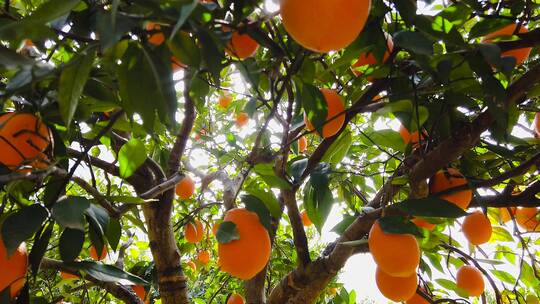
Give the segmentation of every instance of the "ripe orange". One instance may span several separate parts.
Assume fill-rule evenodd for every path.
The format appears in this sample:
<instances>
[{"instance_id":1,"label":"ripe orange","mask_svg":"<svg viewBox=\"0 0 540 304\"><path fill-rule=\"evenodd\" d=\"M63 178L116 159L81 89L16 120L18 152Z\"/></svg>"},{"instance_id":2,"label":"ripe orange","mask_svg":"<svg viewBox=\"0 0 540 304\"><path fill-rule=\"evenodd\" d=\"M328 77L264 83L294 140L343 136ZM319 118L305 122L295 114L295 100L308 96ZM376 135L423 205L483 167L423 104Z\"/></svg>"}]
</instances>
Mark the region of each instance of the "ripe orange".
<instances>
[{"instance_id":1,"label":"ripe orange","mask_svg":"<svg viewBox=\"0 0 540 304\"><path fill-rule=\"evenodd\" d=\"M68 280L77 279L80 277L78 276L70 273L64 272L60 272L60 275L63 280Z\"/></svg>"},{"instance_id":2,"label":"ripe orange","mask_svg":"<svg viewBox=\"0 0 540 304\"><path fill-rule=\"evenodd\" d=\"M511 24L505 27L487 35L482 39L482 43L491 43L495 39L502 38L506 38L512 36L518 25L516 24ZM532 48L528 47L526 48L521 48L502 52L501 57L514 57L516 60L516 65L522 65L529 56ZM529 32L525 26L521 26L518 33L524 33Z\"/></svg>"},{"instance_id":3,"label":"ripe orange","mask_svg":"<svg viewBox=\"0 0 540 304\"><path fill-rule=\"evenodd\" d=\"M220 95L218 99L218 103L220 108L225 109L229 107L229 106L232 102L232 97L231 95L227 93L224 93Z\"/></svg>"},{"instance_id":4,"label":"ripe orange","mask_svg":"<svg viewBox=\"0 0 540 304\"><path fill-rule=\"evenodd\" d=\"M228 304L244 304L245 302L244 298L240 295L235 293L228 298L227 303Z\"/></svg>"},{"instance_id":5,"label":"ripe orange","mask_svg":"<svg viewBox=\"0 0 540 304\"><path fill-rule=\"evenodd\" d=\"M515 215L516 221L520 227L521 227L527 231L534 231L538 230L539 227L540 229L540 223L536 216L538 213L538 208L530 207L528 208L518 208Z\"/></svg>"},{"instance_id":6,"label":"ripe orange","mask_svg":"<svg viewBox=\"0 0 540 304\"><path fill-rule=\"evenodd\" d=\"M297 43L310 50L317 52L328 52L334 50L340 50L344 48L354 41L363 29L369 15L371 4L371 0L336 0L332 1L322 0L314 0L309 2L298 0L283 0L281 3L281 8L280 12L283 24L288 33Z\"/></svg>"},{"instance_id":7,"label":"ripe orange","mask_svg":"<svg viewBox=\"0 0 540 304\"><path fill-rule=\"evenodd\" d=\"M392 38L389 34L385 33L385 35L387 42L387 49L383 56L382 62L379 62L372 53L361 53L359 57L355 63L351 67L352 71L355 76L359 76L363 74L356 69L366 65L372 65L381 64L385 63L388 59L390 55L393 50L394 44Z\"/></svg>"},{"instance_id":8,"label":"ripe orange","mask_svg":"<svg viewBox=\"0 0 540 304\"><path fill-rule=\"evenodd\" d=\"M186 263L188 267L192 269L193 273L194 272L198 269L197 268L196 264L192 261L191 260Z\"/></svg>"},{"instance_id":9,"label":"ripe orange","mask_svg":"<svg viewBox=\"0 0 540 304\"><path fill-rule=\"evenodd\" d=\"M90 257L94 260L96 261L100 261L104 259L107 255L107 253L106 246L103 246L102 251L100 255L101 256L98 256L96 250L94 246L91 246L89 252Z\"/></svg>"},{"instance_id":10,"label":"ripe orange","mask_svg":"<svg viewBox=\"0 0 540 304\"><path fill-rule=\"evenodd\" d=\"M180 199L185 200L189 199L193 194L195 189L195 184L194 182L189 175L185 175L176 186L175 191L177 195L178 195Z\"/></svg>"},{"instance_id":11,"label":"ripe orange","mask_svg":"<svg viewBox=\"0 0 540 304\"><path fill-rule=\"evenodd\" d=\"M499 217L502 223L505 223L511 220L513 215L515 216L517 208L515 207L512 207L508 208L499 208ZM508 209L510 209L510 213L509 211Z\"/></svg>"},{"instance_id":12,"label":"ripe orange","mask_svg":"<svg viewBox=\"0 0 540 304\"><path fill-rule=\"evenodd\" d=\"M181 61L177 58L173 56L172 58L171 56L171 66L173 73L179 72L179 71L184 69L185 67L186 69L186 65Z\"/></svg>"},{"instance_id":13,"label":"ripe orange","mask_svg":"<svg viewBox=\"0 0 540 304\"><path fill-rule=\"evenodd\" d=\"M426 229L427 230L432 231L437 226L421 218L416 217L411 220L417 227Z\"/></svg>"},{"instance_id":14,"label":"ripe orange","mask_svg":"<svg viewBox=\"0 0 540 304\"><path fill-rule=\"evenodd\" d=\"M240 208L234 208L225 213L224 221L229 221L235 224L238 232L239 238L228 243L219 243L218 248L219 264L221 265L221 269L235 277L245 280L251 279L265 267L269 259L271 250L270 240L268 232L265 227L261 224L257 214L246 209Z\"/></svg>"},{"instance_id":15,"label":"ripe orange","mask_svg":"<svg viewBox=\"0 0 540 304\"><path fill-rule=\"evenodd\" d=\"M307 138L304 136L303 136L298 139L298 149L299 153L304 153L306 151L307 147Z\"/></svg>"},{"instance_id":16,"label":"ripe orange","mask_svg":"<svg viewBox=\"0 0 540 304\"><path fill-rule=\"evenodd\" d=\"M214 223L212 227L212 232L215 237L216 235L219 227L219 223Z\"/></svg>"},{"instance_id":17,"label":"ripe orange","mask_svg":"<svg viewBox=\"0 0 540 304\"><path fill-rule=\"evenodd\" d=\"M345 121L345 115L344 113L345 109L344 104L342 99L335 90L327 89L324 88L320 90L324 97L327 105L327 113L326 122L323 126L322 131L322 135L324 138L328 138L336 134L340 130L343 125ZM306 124L306 128L310 131L316 130L315 129L311 122L307 119L307 115L304 115L304 119Z\"/></svg>"},{"instance_id":18,"label":"ripe orange","mask_svg":"<svg viewBox=\"0 0 540 304\"><path fill-rule=\"evenodd\" d=\"M210 259L210 254L207 250L203 250L202 252L201 250L197 256L197 259L200 263L205 265L209 263Z\"/></svg>"},{"instance_id":19,"label":"ripe orange","mask_svg":"<svg viewBox=\"0 0 540 304\"><path fill-rule=\"evenodd\" d=\"M9 287L10 287L10 294L13 299L17 295L24 285L26 275L28 266L28 257L25 243L22 243L8 259L7 250L1 237L0 238L0 268L1 272L0 279L0 292Z\"/></svg>"},{"instance_id":20,"label":"ripe orange","mask_svg":"<svg viewBox=\"0 0 540 304\"><path fill-rule=\"evenodd\" d=\"M329 289L330 296L331 295L336 295L338 290L336 289L338 288L333 287Z\"/></svg>"},{"instance_id":21,"label":"ripe orange","mask_svg":"<svg viewBox=\"0 0 540 304\"><path fill-rule=\"evenodd\" d=\"M187 223L184 228L184 232L186 240L190 243L194 244L200 242L203 238L205 233L204 228L202 224L199 220L196 220L195 223L191 222Z\"/></svg>"},{"instance_id":22,"label":"ripe orange","mask_svg":"<svg viewBox=\"0 0 540 304\"><path fill-rule=\"evenodd\" d=\"M0 155L0 162L12 170L26 163L31 163L36 160L40 159L44 160L47 157L42 153L48 147L51 142L52 137L49 128L37 117L29 113L18 113L13 112L0 115L0 149L2 152Z\"/></svg>"},{"instance_id":23,"label":"ripe orange","mask_svg":"<svg viewBox=\"0 0 540 304\"><path fill-rule=\"evenodd\" d=\"M462 226L462 230L465 236L471 244L476 245L480 245L485 243L489 241L491 237L492 233L492 228L491 224L489 220L481 211L477 211L465 217Z\"/></svg>"},{"instance_id":24,"label":"ripe orange","mask_svg":"<svg viewBox=\"0 0 540 304\"><path fill-rule=\"evenodd\" d=\"M244 112L240 112L237 116L236 118L236 122L235 122L237 127L240 128L241 128L248 124L249 118L248 114Z\"/></svg>"},{"instance_id":25,"label":"ripe orange","mask_svg":"<svg viewBox=\"0 0 540 304\"><path fill-rule=\"evenodd\" d=\"M148 22L146 26L146 30L148 31L152 31L152 32L148 38L149 43L154 45L158 45L162 44L165 40L165 36L163 32L161 30L161 26L158 24L152 22Z\"/></svg>"},{"instance_id":26,"label":"ripe orange","mask_svg":"<svg viewBox=\"0 0 540 304\"><path fill-rule=\"evenodd\" d=\"M417 147L420 140L419 132L417 131L416 131L411 134L407 128L406 128L402 125L400 125L400 127L399 132L406 146L407 145L411 142L414 147ZM425 134L423 134L422 139L423 139Z\"/></svg>"},{"instance_id":27,"label":"ripe orange","mask_svg":"<svg viewBox=\"0 0 540 304\"><path fill-rule=\"evenodd\" d=\"M417 293L415 293L411 299L407 300L405 304L427 304L431 303L429 302L423 297Z\"/></svg>"},{"instance_id":28,"label":"ripe orange","mask_svg":"<svg viewBox=\"0 0 540 304\"><path fill-rule=\"evenodd\" d=\"M472 266L468 265L463 265L458 271L456 277L456 282L457 286L467 292L469 296L475 297L481 295L484 291L485 285L484 287L484 282L482 274L478 269Z\"/></svg>"},{"instance_id":29,"label":"ripe orange","mask_svg":"<svg viewBox=\"0 0 540 304\"><path fill-rule=\"evenodd\" d=\"M302 210L300 216L301 214L301 219L304 227L305 226L309 226L313 225L312 221L310 219L307 214L306 210Z\"/></svg>"},{"instance_id":30,"label":"ripe orange","mask_svg":"<svg viewBox=\"0 0 540 304\"><path fill-rule=\"evenodd\" d=\"M405 277L396 277L389 275L383 271L380 267L377 267L376 274L376 283L379 290L385 297L391 300L396 302L405 301L413 297L416 291L418 283L418 278L415 272Z\"/></svg>"},{"instance_id":31,"label":"ripe orange","mask_svg":"<svg viewBox=\"0 0 540 304\"><path fill-rule=\"evenodd\" d=\"M447 172L441 171L437 172L431 179L430 192L433 194L444 191L448 189L467 184L467 180L463 176L457 169L452 168L448 168ZM441 198L446 200L454 204L463 209L467 209L472 199L472 191L470 189L457 191L440 196Z\"/></svg>"},{"instance_id":32,"label":"ripe orange","mask_svg":"<svg viewBox=\"0 0 540 304\"><path fill-rule=\"evenodd\" d=\"M134 285L136 286L132 286L132 288L136 295L143 301L145 300L146 296L146 291L144 287L145 286L139 285Z\"/></svg>"},{"instance_id":33,"label":"ripe orange","mask_svg":"<svg viewBox=\"0 0 540 304\"><path fill-rule=\"evenodd\" d=\"M371 228L368 239L368 243L370 251L376 263L381 270L392 276L399 277L407 277L415 273L417 267L420 261L420 252L418 243L415 237L409 234L395 234L387 233L382 230L378 221L376 221Z\"/></svg>"},{"instance_id":34,"label":"ripe orange","mask_svg":"<svg viewBox=\"0 0 540 304\"><path fill-rule=\"evenodd\" d=\"M244 59L253 56L256 52L259 46L259 44L247 34L241 34L236 31L234 31L229 42L225 48L226 52L232 57L235 57L240 59Z\"/></svg>"},{"instance_id":35,"label":"ripe orange","mask_svg":"<svg viewBox=\"0 0 540 304\"><path fill-rule=\"evenodd\" d=\"M535 114L534 125L534 129L537 136L538 137L540 137L540 112L538 112Z\"/></svg>"}]
</instances>

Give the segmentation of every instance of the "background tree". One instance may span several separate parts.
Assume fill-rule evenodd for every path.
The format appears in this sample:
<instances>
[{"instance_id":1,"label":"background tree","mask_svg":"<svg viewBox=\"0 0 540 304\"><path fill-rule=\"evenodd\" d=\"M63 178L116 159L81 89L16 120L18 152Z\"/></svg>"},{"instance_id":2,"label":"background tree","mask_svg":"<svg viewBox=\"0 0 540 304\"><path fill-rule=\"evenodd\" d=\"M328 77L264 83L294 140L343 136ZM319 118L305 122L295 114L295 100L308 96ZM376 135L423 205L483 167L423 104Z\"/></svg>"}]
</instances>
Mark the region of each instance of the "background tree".
<instances>
[{"instance_id":1,"label":"background tree","mask_svg":"<svg viewBox=\"0 0 540 304\"><path fill-rule=\"evenodd\" d=\"M540 120L537 96L540 86L538 3L531 1L456 1L436 4L432 15L421 14L415 1L283 0L279 13L267 9L272 2L236 0L200 1L156 1L4 0L0 13L0 93L4 113L0 118L1 174L0 303L124 302L129 303L247 303L355 303L355 293L341 289L334 279L352 255L371 252L378 267L376 275L359 271L358 276L375 276L380 290L388 299L413 303L458 303L462 302L535 303L540 284L537 230L540 183L538 179ZM319 234L330 212L340 212L344 220L333 229L341 237L327 245L307 241ZM435 271L447 274L445 279L432 280ZM463 234L470 244L457 242L455 236ZM381 125L398 122L395 130ZM503 270L509 265L517 270L515 274Z\"/></svg>"}]
</instances>

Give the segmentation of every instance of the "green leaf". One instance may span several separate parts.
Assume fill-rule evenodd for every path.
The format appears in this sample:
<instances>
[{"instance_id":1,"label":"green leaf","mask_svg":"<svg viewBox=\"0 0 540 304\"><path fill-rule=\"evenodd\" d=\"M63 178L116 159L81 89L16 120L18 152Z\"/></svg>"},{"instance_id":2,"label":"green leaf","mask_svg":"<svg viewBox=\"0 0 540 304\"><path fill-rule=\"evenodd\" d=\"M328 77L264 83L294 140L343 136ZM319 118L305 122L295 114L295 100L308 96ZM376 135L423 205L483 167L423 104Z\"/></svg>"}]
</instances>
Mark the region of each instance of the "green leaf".
<instances>
[{"instance_id":1,"label":"green leaf","mask_svg":"<svg viewBox=\"0 0 540 304\"><path fill-rule=\"evenodd\" d=\"M32 249L29 255L29 261L31 269L33 274L37 274L41 261L47 250L54 226L54 222L50 222L42 232L39 236L36 235Z\"/></svg>"},{"instance_id":2,"label":"green leaf","mask_svg":"<svg viewBox=\"0 0 540 304\"><path fill-rule=\"evenodd\" d=\"M223 221L219 226L218 231L217 229L216 237L219 243L224 244L240 239L237 228L235 223L228 221Z\"/></svg>"},{"instance_id":3,"label":"green leaf","mask_svg":"<svg viewBox=\"0 0 540 304\"><path fill-rule=\"evenodd\" d=\"M343 242L339 243L343 245L351 246L355 247L367 244L368 242L368 240L366 239L363 239L359 240Z\"/></svg>"},{"instance_id":4,"label":"green leaf","mask_svg":"<svg viewBox=\"0 0 540 304\"><path fill-rule=\"evenodd\" d=\"M90 207L90 201L83 197L70 196L60 200L53 206L52 211L52 216L57 222L65 227L73 229L77 229L84 232L85 222L84 215L86 210Z\"/></svg>"},{"instance_id":5,"label":"green leaf","mask_svg":"<svg viewBox=\"0 0 540 304\"><path fill-rule=\"evenodd\" d=\"M322 134L323 125L326 122L328 110L327 108L327 104L323 95L318 88L310 84L304 83L297 83L297 98L301 103L304 109L306 117L309 121L320 134Z\"/></svg>"},{"instance_id":6,"label":"green leaf","mask_svg":"<svg viewBox=\"0 0 540 304\"><path fill-rule=\"evenodd\" d=\"M344 131L331 145L325 153L321 161L336 164L340 163L347 154L352 143L352 136L350 131Z\"/></svg>"},{"instance_id":7,"label":"green leaf","mask_svg":"<svg viewBox=\"0 0 540 304\"><path fill-rule=\"evenodd\" d=\"M131 18L121 15L116 14L112 11L103 11L101 10L96 13L96 30L99 35L99 41L101 45L103 50L107 50L112 47L136 24Z\"/></svg>"},{"instance_id":8,"label":"green leaf","mask_svg":"<svg viewBox=\"0 0 540 304\"><path fill-rule=\"evenodd\" d=\"M294 181L299 181L306 168L307 168L308 160L307 158L301 158L299 159L294 159L290 165L290 172L294 179Z\"/></svg>"},{"instance_id":9,"label":"green leaf","mask_svg":"<svg viewBox=\"0 0 540 304\"><path fill-rule=\"evenodd\" d=\"M419 228L407 219L407 218L400 216L383 216L378 221L382 230L387 233L402 234L410 234L422 237L422 235L418 229Z\"/></svg>"},{"instance_id":10,"label":"green leaf","mask_svg":"<svg viewBox=\"0 0 540 304\"><path fill-rule=\"evenodd\" d=\"M85 212L89 219L89 223L96 231L99 235L103 236L106 232L109 224L110 218L108 213L103 207L96 205L92 204Z\"/></svg>"},{"instance_id":11,"label":"green leaf","mask_svg":"<svg viewBox=\"0 0 540 304\"><path fill-rule=\"evenodd\" d=\"M120 171L120 176L123 178L129 178L145 161L147 157L147 152L143 142L136 138L132 138L120 148L118 155Z\"/></svg>"},{"instance_id":12,"label":"green leaf","mask_svg":"<svg viewBox=\"0 0 540 304\"><path fill-rule=\"evenodd\" d=\"M365 143L369 146L375 144L383 148L391 148L398 151L404 151L405 146L403 140L398 133L390 129L385 129L381 130L374 131L368 134L361 134L361 137ZM365 140L363 139L365 136Z\"/></svg>"},{"instance_id":13,"label":"green leaf","mask_svg":"<svg viewBox=\"0 0 540 304\"><path fill-rule=\"evenodd\" d=\"M180 9L180 15L178 20L172 30L169 39L170 42L172 39L176 34L178 30L182 27L188 18L196 7L199 2L198 0L192 0L192 2L190 3L184 4Z\"/></svg>"},{"instance_id":14,"label":"green leaf","mask_svg":"<svg viewBox=\"0 0 540 304\"><path fill-rule=\"evenodd\" d=\"M261 200L256 196L248 194L249 195L242 195L241 200L244 204L247 210L254 212L257 214L261 223L267 230L270 234L271 228L271 220L270 213L268 209L265 205L262 200Z\"/></svg>"},{"instance_id":15,"label":"green leaf","mask_svg":"<svg viewBox=\"0 0 540 304\"><path fill-rule=\"evenodd\" d=\"M149 285L149 283L141 278L130 273L124 271L114 266L90 261L83 261L81 262L69 263L69 267L70 266L85 272L86 273L96 279L103 282L108 282L117 283L123 285Z\"/></svg>"},{"instance_id":16,"label":"green leaf","mask_svg":"<svg viewBox=\"0 0 540 304\"><path fill-rule=\"evenodd\" d=\"M503 282L510 284L515 284L516 280L511 274L505 271L492 269L489 271L494 274L495 278L496 277Z\"/></svg>"},{"instance_id":17,"label":"green leaf","mask_svg":"<svg viewBox=\"0 0 540 304\"><path fill-rule=\"evenodd\" d=\"M106 233L105 232L108 242L109 245L115 252L117 248L122 234L122 229L120 221L117 219L112 218L109 222Z\"/></svg>"},{"instance_id":18,"label":"green leaf","mask_svg":"<svg viewBox=\"0 0 540 304\"><path fill-rule=\"evenodd\" d=\"M500 18L487 18L479 21L474 24L469 33L469 38L471 39L486 35L513 23L513 21L511 20Z\"/></svg>"},{"instance_id":19,"label":"green leaf","mask_svg":"<svg viewBox=\"0 0 540 304\"><path fill-rule=\"evenodd\" d=\"M189 66L196 68L200 67L201 60L201 56L200 51L194 39L187 34L182 32L181 32L169 39L168 45L173 55L177 58L183 63ZM199 74L197 78L198 80L201 76ZM198 75L194 73L196 76Z\"/></svg>"},{"instance_id":20,"label":"green leaf","mask_svg":"<svg viewBox=\"0 0 540 304\"><path fill-rule=\"evenodd\" d=\"M152 199L146 200L139 197L129 196L125 195L121 195L119 196L110 196L106 198L110 201L119 202L130 204L145 204L150 202L159 201L156 199Z\"/></svg>"},{"instance_id":21,"label":"green leaf","mask_svg":"<svg viewBox=\"0 0 540 304\"><path fill-rule=\"evenodd\" d=\"M37 232L43 223L47 218L49 214L48 210L40 204L35 204L21 208L7 217L2 224L1 230L2 234L2 239L7 250L8 257L12 255L22 242L28 239Z\"/></svg>"},{"instance_id":22,"label":"green leaf","mask_svg":"<svg viewBox=\"0 0 540 304\"><path fill-rule=\"evenodd\" d=\"M467 215L465 211L454 204L442 199L432 196L426 198L420 199L409 199L393 205L403 211L411 215L417 216L428 217L457 218Z\"/></svg>"},{"instance_id":23,"label":"green leaf","mask_svg":"<svg viewBox=\"0 0 540 304\"><path fill-rule=\"evenodd\" d=\"M265 164L258 164L254 166L254 172L258 174L265 183L269 186L273 188L286 189L290 189L291 185L285 180L275 175L272 164L267 163Z\"/></svg>"},{"instance_id":24,"label":"green leaf","mask_svg":"<svg viewBox=\"0 0 540 304\"><path fill-rule=\"evenodd\" d=\"M34 61L25 56L18 54L18 53L0 45L0 66L7 69L14 69L23 66L30 66L34 64Z\"/></svg>"},{"instance_id":25,"label":"green leaf","mask_svg":"<svg viewBox=\"0 0 540 304\"><path fill-rule=\"evenodd\" d=\"M441 286L446 289L456 291L458 290L456 283L452 281L445 279L436 279L435 281Z\"/></svg>"},{"instance_id":26,"label":"green leaf","mask_svg":"<svg viewBox=\"0 0 540 304\"><path fill-rule=\"evenodd\" d=\"M273 193L262 189L251 187L249 187L244 190L248 193L256 197L263 202L266 207L269 211L272 216L276 219L280 219L282 213L280 205L277 199Z\"/></svg>"},{"instance_id":27,"label":"green leaf","mask_svg":"<svg viewBox=\"0 0 540 304\"><path fill-rule=\"evenodd\" d=\"M505 228L501 227L494 227L496 226L492 227L492 235L491 240L493 241L506 242L510 242L514 241L514 240L511 234Z\"/></svg>"},{"instance_id":28,"label":"green leaf","mask_svg":"<svg viewBox=\"0 0 540 304\"><path fill-rule=\"evenodd\" d=\"M42 23L46 23L50 21L60 18L68 13L79 4L80 0L49 0L43 4L37 9L28 17L24 19L25 22Z\"/></svg>"},{"instance_id":29,"label":"green leaf","mask_svg":"<svg viewBox=\"0 0 540 304\"><path fill-rule=\"evenodd\" d=\"M425 36L419 32L405 31L400 31L394 35L393 41L396 46L403 48L415 54L428 55L433 55L433 42Z\"/></svg>"},{"instance_id":30,"label":"green leaf","mask_svg":"<svg viewBox=\"0 0 540 304\"><path fill-rule=\"evenodd\" d=\"M304 190L304 206L309 217L319 232L320 233L329 214L331 210L332 206L334 202L332 194L327 184L323 183L318 185L313 184L313 182L310 178L310 182L307 183Z\"/></svg>"},{"instance_id":31,"label":"green leaf","mask_svg":"<svg viewBox=\"0 0 540 304\"><path fill-rule=\"evenodd\" d=\"M84 232L78 229L74 229L66 228L63 232L60 238L59 243L59 247L60 255L62 260L68 262L74 261L79 255L83 247L85 236Z\"/></svg>"},{"instance_id":32,"label":"green leaf","mask_svg":"<svg viewBox=\"0 0 540 304\"><path fill-rule=\"evenodd\" d=\"M339 223L334 226L334 227L329 231L334 232L340 235L343 234L346 229L355 221L357 217L355 216L348 215L344 215L343 220Z\"/></svg>"},{"instance_id":33,"label":"green leaf","mask_svg":"<svg viewBox=\"0 0 540 304\"><path fill-rule=\"evenodd\" d=\"M221 80L220 73L223 67L221 63L224 53L222 48L218 47L217 39L214 34L209 32L206 28L196 25L196 35L199 39L202 46L202 55L207 67L211 74L214 82L218 87Z\"/></svg>"}]
</instances>

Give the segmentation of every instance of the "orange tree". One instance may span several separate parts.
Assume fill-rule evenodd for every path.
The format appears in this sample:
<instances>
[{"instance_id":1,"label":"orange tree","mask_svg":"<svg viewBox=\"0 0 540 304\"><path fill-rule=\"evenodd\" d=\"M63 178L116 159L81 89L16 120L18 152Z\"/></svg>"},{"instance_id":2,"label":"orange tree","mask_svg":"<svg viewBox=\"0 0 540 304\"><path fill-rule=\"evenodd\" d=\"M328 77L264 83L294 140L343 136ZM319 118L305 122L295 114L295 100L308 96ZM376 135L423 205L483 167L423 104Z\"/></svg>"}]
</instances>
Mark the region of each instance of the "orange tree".
<instances>
[{"instance_id":1,"label":"orange tree","mask_svg":"<svg viewBox=\"0 0 540 304\"><path fill-rule=\"evenodd\" d=\"M538 2L522 0L506 1L468 0L434 4L431 10L418 10L415 0L282 0L280 12L273 1L243 0L129 0L4 0L0 9L0 145L0 231L0 303L128 302L134 303L354 303L354 298L335 279L351 255L372 253L378 273L357 272L360 283L362 276L375 276L380 291L390 300L414 303L494 302L499 303L536 303L540 286L538 234L540 197L538 121L540 84ZM344 219L333 229L340 237L328 244L308 240L319 235L330 213Z\"/></svg>"}]
</instances>

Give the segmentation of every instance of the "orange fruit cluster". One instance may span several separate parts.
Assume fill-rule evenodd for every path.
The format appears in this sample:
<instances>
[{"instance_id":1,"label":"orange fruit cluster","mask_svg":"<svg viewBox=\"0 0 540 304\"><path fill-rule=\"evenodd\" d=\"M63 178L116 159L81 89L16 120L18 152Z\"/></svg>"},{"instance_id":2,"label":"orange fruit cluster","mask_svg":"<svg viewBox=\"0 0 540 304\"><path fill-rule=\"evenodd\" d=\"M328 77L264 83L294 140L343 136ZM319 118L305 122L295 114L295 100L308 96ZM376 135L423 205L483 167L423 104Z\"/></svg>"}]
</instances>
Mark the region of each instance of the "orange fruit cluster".
<instances>
[{"instance_id":1,"label":"orange fruit cluster","mask_svg":"<svg viewBox=\"0 0 540 304\"><path fill-rule=\"evenodd\" d=\"M325 53L334 50L340 50L344 48L354 41L363 29L370 12L371 4L371 0L336 0L332 1L322 0L311 0L308 5L305 1L299 0L283 0L281 4L280 12L283 24L287 32L297 43L310 50Z\"/></svg>"},{"instance_id":2,"label":"orange fruit cluster","mask_svg":"<svg viewBox=\"0 0 540 304\"><path fill-rule=\"evenodd\" d=\"M225 213L224 220L235 224L239 236L239 240L234 240L227 243L219 243L218 248L219 264L222 271L226 272L235 277L245 280L251 279L265 267L270 257L271 247L270 238L267 230L261 223L257 214L246 209L240 208L236 208L230 210Z\"/></svg>"},{"instance_id":3,"label":"orange fruit cluster","mask_svg":"<svg viewBox=\"0 0 540 304\"><path fill-rule=\"evenodd\" d=\"M30 113L22 113L10 112L0 116L0 149L3 153L0 153L0 163L13 170L17 169L24 165L28 165L34 168L43 168L46 164L47 158L43 152L47 149L51 142L52 137L49 129L41 120L41 119Z\"/></svg>"},{"instance_id":4,"label":"orange fruit cluster","mask_svg":"<svg viewBox=\"0 0 540 304\"><path fill-rule=\"evenodd\" d=\"M186 200L190 198L193 194L195 190L195 184L194 182L189 175L185 175L179 182L176 186L175 191L179 198L183 200Z\"/></svg>"},{"instance_id":5,"label":"orange fruit cluster","mask_svg":"<svg viewBox=\"0 0 540 304\"><path fill-rule=\"evenodd\" d=\"M184 227L184 233L186 241L194 244L199 242L203 239L205 232L204 228L202 224L199 220L195 220L195 222L188 222Z\"/></svg>"},{"instance_id":6,"label":"orange fruit cluster","mask_svg":"<svg viewBox=\"0 0 540 304\"><path fill-rule=\"evenodd\" d=\"M9 258L8 255L7 250L1 237L0 238L0 270L3 272L0 276L0 292L10 287L10 294L11 298L15 298L24 285L28 266L28 257L25 243L21 244Z\"/></svg>"},{"instance_id":7,"label":"orange fruit cluster","mask_svg":"<svg viewBox=\"0 0 540 304\"><path fill-rule=\"evenodd\" d=\"M345 109L343 100L335 90L334 90L324 88L320 90L323 95L327 105L327 114L326 121L322 128L322 137L327 138L331 137L337 133L341 128L345 121L345 115L344 113ZM304 119L306 124L306 127L310 132L316 129L308 119L306 114L304 115Z\"/></svg>"}]
</instances>

